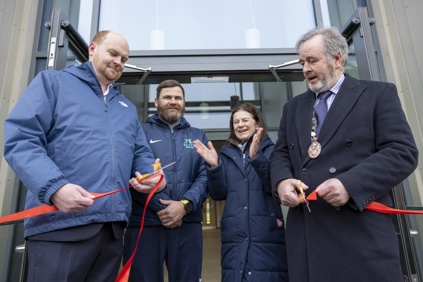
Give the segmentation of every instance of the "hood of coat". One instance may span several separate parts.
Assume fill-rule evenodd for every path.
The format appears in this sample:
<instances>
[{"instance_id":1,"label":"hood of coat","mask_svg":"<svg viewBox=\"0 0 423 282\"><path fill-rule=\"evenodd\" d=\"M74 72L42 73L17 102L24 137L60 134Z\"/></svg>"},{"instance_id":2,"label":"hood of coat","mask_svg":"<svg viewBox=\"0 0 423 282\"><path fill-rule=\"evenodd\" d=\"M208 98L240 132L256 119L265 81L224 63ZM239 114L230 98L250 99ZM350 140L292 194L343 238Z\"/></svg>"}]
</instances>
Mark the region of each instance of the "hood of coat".
<instances>
[{"instance_id":1,"label":"hood of coat","mask_svg":"<svg viewBox=\"0 0 423 282\"><path fill-rule=\"evenodd\" d=\"M168 128L169 128L168 123L163 121L159 118L158 114L155 114L151 116L146 120L146 123L155 124L156 124L161 127ZM175 126L174 129L178 129L191 127L188 121L183 117L181 117L181 119L178 125Z\"/></svg>"},{"instance_id":2,"label":"hood of coat","mask_svg":"<svg viewBox=\"0 0 423 282\"><path fill-rule=\"evenodd\" d=\"M71 65L64 69L63 71L67 72L83 81L92 88L94 92L98 95L103 95L103 93L99 80L98 80L93 67L92 62L89 61L82 64ZM113 83L109 93L110 97L115 95L119 93L117 87L125 83Z\"/></svg>"}]
</instances>

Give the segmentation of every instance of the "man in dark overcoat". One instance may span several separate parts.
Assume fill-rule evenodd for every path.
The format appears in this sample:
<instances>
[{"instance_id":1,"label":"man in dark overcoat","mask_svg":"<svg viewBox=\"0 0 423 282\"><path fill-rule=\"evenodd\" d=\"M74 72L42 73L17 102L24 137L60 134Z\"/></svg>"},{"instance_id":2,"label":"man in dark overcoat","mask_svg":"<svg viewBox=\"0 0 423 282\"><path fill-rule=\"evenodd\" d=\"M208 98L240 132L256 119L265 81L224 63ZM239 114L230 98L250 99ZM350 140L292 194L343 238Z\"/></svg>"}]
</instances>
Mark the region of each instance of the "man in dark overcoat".
<instances>
[{"instance_id":1,"label":"man in dark overcoat","mask_svg":"<svg viewBox=\"0 0 423 282\"><path fill-rule=\"evenodd\" d=\"M403 281L400 263L398 239L389 215L369 211L364 208L374 201L392 206L392 201L388 193L410 175L417 167L418 153L413 136L401 106L395 85L384 82L358 80L343 72L348 56L348 46L346 41L335 28L322 29L318 28L303 35L297 43L297 49L305 78L310 89L287 102L284 107L275 149L271 157L271 167L272 187L282 204L289 207L286 226L286 242L290 282L362 282L369 281L398 282ZM306 195L316 189L318 197L317 201L309 201L310 212L298 195L298 187L303 187Z\"/></svg>"}]
</instances>

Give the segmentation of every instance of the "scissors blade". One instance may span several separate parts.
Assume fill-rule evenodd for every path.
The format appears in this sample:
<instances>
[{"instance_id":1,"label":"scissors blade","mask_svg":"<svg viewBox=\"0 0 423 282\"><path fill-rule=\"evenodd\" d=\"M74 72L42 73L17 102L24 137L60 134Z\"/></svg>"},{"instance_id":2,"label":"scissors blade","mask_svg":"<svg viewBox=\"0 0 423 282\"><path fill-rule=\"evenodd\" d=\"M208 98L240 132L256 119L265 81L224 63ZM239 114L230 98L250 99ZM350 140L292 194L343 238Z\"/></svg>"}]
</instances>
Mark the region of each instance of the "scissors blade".
<instances>
[{"instance_id":1,"label":"scissors blade","mask_svg":"<svg viewBox=\"0 0 423 282\"><path fill-rule=\"evenodd\" d=\"M162 167L155 171L156 172L160 171L175 164L177 162L174 162L170 163Z\"/></svg>"},{"instance_id":2,"label":"scissors blade","mask_svg":"<svg viewBox=\"0 0 423 282\"><path fill-rule=\"evenodd\" d=\"M153 177L155 174L170 166L175 164L177 162L173 162L163 167L158 168L160 169L155 170L151 173L145 174L141 176L143 177L137 178L138 183L139 182L140 182Z\"/></svg>"},{"instance_id":3,"label":"scissors blade","mask_svg":"<svg viewBox=\"0 0 423 282\"><path fill-rule=\"evenodd\" d=\"M304 204L310 213L311 213L311 209L310 208L309 203L306 199L306 196L303 190L301 188L302 200L303 204Z\"/></svg>"},{"instance_id":4,"label":"scissors blade","mask_svg":"<svg viewBox=\"0 0 423 282\"><path fill-rule=\"evenodd\" d=\"M304 203L309 212L310 213L311 213L311 209L310 208L309 203L306 199L305 201L305 196L303 193L304 197Z\"/></svg>"}]
</instances>

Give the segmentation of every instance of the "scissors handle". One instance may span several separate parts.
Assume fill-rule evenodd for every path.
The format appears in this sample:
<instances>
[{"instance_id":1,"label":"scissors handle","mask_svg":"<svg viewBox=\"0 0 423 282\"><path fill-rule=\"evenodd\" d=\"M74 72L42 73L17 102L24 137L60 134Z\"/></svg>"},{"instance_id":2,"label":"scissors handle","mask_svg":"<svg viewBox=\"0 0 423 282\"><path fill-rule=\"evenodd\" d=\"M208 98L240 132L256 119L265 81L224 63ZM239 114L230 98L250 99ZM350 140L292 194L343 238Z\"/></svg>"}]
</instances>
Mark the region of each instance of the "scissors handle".
<instances>
[{"instance_id":1,"label":"scissors handle","mask_svg":"<svg viewBox=\"0 0 423 282\"><path fill-rule=\"evenodd\" d=\"M163 167L161 167L161 163L158 163L152 164L154 171L151 173L142 174L141 177L137 177L136 180L139 182L141 182L146 179L160 171L161 171L166 168L170 166L175 164L177 162L173 162Z\"/></svg>"},{"instance_id":2,"label":"scissors handle","mask_svg":"<svg viewBox=\"0 0 423 282\"><path fill-rule=\"evenodd\" d=\"M305 205L309 212L311 213L311 209L310 209L308 201L307 202L306 197L304 191L302 187L302 182L301 180L297 180L297 183L296 188L299 192L298 196L299 196L301 204L305 204Z\"/></svg>"}]
</instances>

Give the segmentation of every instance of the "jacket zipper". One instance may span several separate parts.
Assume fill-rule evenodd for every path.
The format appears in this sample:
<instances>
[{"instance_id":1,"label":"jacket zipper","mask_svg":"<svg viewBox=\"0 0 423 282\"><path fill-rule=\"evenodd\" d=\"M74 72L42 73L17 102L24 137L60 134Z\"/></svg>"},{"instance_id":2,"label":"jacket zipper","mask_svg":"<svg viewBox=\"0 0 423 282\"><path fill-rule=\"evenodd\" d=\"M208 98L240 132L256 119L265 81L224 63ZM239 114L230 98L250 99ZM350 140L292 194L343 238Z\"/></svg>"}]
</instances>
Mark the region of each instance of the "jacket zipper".
<instances>
[{"instance_id":1,"label":"jacket zipper","mask_svg":"<svg viewBox=\"0 0 423 282\"><path fill-rule=\"evenodd\" d=\"M108 96L112 93L108 92L110 93L104 97L104 102L106 115L108 128L110 140L111 140L111 147L112 163L111 161L112 169L112 175L111 173L112 179L112 185L114 185L115 181L115 154L114 141L112 133L112 130L110 122L108 107L109 102L107 101ZM115 215L115 202L114 204L115 197L113 197L111 198L112 202L112 214ZM116 187L111 187L111 189L114 189Z\"/></svg>"},{"instance_id":2,"label":"jacket zipper","mask_svg":"<svg viewBox=\"0 0 423 282\"><path fill-rule=\"evenodd\" d=\"M173 128L170 128L171 132L172 148L173 160L176 161L176 149L175 138ZM176 171L177 166L176 165L172 168L174 171L173 175L174 179L173 181L174 183L173 188L175 189L177 186L177 174L176 176L177 170ZM175 200L173 196L173 189L171 189L169 195L172 200Z\"/></svg>"}]
</instances>

